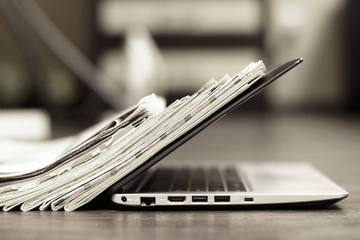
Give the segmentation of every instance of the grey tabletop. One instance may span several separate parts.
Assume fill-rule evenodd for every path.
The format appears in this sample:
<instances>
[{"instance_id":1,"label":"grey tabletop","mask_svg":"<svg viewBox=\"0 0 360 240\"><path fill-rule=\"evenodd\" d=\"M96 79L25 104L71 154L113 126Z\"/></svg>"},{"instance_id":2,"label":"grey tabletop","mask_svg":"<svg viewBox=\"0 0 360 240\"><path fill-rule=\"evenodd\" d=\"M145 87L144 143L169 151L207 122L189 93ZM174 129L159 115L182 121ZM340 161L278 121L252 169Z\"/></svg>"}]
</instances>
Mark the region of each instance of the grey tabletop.
<instances>
[{"instance_id":1,"label":"grey tabletop","mask_svg":"<svg viewBox=\"0 0 360 240\"><path fill-rule=\"evenodd\" d=\"M360 117L305 115L265 115L249 115L238 117L230 116L219 121L192 139L162 161L174 161L186 163L192 161L302 161L309 162L351 193L348 198L334 205L307 209L254 209L250 210L238 209L217 210L159 211L117 210L102 206L71 212L32 211L28 212L13 211L9 212L0 212L0 239L148 239L238 239L242 238L257 239L360 239L360 188L359 184L360 156Z\"/></svg>"}]
</instances>

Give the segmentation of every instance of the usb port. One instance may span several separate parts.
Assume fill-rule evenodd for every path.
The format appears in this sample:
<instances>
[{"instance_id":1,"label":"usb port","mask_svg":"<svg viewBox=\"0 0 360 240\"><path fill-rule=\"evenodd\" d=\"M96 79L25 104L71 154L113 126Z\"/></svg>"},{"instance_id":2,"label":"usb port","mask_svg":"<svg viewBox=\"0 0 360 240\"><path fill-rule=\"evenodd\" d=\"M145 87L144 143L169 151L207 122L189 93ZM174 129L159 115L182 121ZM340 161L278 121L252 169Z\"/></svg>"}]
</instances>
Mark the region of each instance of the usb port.
<instances>
[{"instance_id":1,"label":"usb port","mask_svg":"<svg viewBox=\"0 0 360 240\"><path fill-rule=\"evenodd\" d=\"M208 197L206 196L192 196L192 202L207 202L208 201Z\"/></svg>"},{"instance_id":2,"label":"usb port","mask_svg":"<svg viewBox=\"0 0 360 240\"><path fill-rule=\"evenodd\" d=\"M155 206L155 197L140 197L141 206Z\"/></svg>"},{"instance_id":3,"label":"usb port","mask_svg":"<svg viewBox=\"0 0 360 240\"><path fill-rule=\"evenodd\" d=\"M186 198L185 196L169 196L168 199L170 202L184 202Z\"/></svg>"},{"instance_id":4,"label":"usb port","mask_svg":"<svg viewBox=\"0 0 360 240\"><path fill-rule=\"evenodd\" d=\"M230 196L215 196L214 199L215 202L230 202Z\"/></svg>"},{"instance_id":5,"label":"usb port","mask_svg":"<svg viewBox=\"0 0 360 240\"><path fill-rule=\"evenodd\" d=\"M253 202L254 199L251 197L245 197L244 200L246 202Z\"/></svg>"}]
</instances>

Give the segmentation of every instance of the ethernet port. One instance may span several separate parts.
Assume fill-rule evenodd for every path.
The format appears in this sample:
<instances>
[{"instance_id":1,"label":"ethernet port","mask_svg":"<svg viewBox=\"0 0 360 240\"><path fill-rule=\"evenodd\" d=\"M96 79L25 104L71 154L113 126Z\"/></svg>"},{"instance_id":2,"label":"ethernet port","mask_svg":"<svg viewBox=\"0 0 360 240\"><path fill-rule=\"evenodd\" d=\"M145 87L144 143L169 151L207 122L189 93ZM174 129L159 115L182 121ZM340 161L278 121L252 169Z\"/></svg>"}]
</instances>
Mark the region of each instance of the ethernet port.
<instances>
[{"instance_id":1,"label":"ethernet port","mask_svg":"<svg viewBox=\"0 0 360 240\"><path fill-rule=\"evenodd\" d=\"M140 197L141 206L155 206L155 197Z\"/></svg>"}]
</instances>

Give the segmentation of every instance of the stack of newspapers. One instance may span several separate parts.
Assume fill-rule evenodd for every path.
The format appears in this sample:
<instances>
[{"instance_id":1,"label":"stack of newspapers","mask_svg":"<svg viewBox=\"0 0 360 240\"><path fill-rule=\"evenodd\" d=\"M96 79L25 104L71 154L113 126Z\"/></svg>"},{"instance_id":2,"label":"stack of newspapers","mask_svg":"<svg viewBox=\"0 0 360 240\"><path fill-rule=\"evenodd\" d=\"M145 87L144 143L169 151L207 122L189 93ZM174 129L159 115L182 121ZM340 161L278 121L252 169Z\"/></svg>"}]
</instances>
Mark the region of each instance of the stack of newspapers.
<instances>
[{"instance_id":1,"label":"stack of newspapers","mask_svg":"<svg viewBox=\"0 0 360 240\"><path fill-rule=\"evenodd\" d=\"M210 80L194 94L175 101L166 108L163 100L153 94L144 98L136 105L101 126L81 134L77 137L55 140L56 144L42 145L43 150L34 144L32 154L23 153L15 148L5 146L12 142L0 141L1 156L0 154L0 205L5 212L17 207L24 211L28 211L35 208L42 210L51 209L55 211L62 209L66 211L72 211L82 206L125 177L160 151L188 132L236 97L265 75L265 65L260 61L251 64L234 77L226 76L219 80ZM46 150L52 150L53 155L45 154ZM14 153L18 158L9 157ZM3 154L7 148L7 155Z\"/></svg>"}]
</instances>

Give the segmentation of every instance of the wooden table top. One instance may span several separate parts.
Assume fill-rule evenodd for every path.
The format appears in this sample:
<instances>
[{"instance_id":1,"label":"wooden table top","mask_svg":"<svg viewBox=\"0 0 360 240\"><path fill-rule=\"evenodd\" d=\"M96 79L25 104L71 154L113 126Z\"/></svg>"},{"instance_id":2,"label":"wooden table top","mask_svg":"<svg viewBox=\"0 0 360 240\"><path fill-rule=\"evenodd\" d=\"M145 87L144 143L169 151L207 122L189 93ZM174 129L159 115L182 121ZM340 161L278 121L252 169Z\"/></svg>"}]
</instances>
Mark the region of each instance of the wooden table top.
<instances>
[{"instance_id":1,"label":"wooden table top","mask_svg":"<svg viewBox=\"0 0 360 240\"><path fill-rule=\"evenodd\" d=\"M359 239L360 231L360 117L352 117L300 115L248 115L240 117L227 117L214 124L167 157L166 161L204 161L220 159L226 161L303 161L310 162L350 193L348 198L334 205L309 209L262 209L242 210L234 209L207 211L190 210L186 211L135 211L115 210L108 206L99 206L72 212L31 211L27 212L14 211L8 212L0 212L0 239L160 239L238 239L242 238L259 239Z\"/></svg>"}]
</instances>

